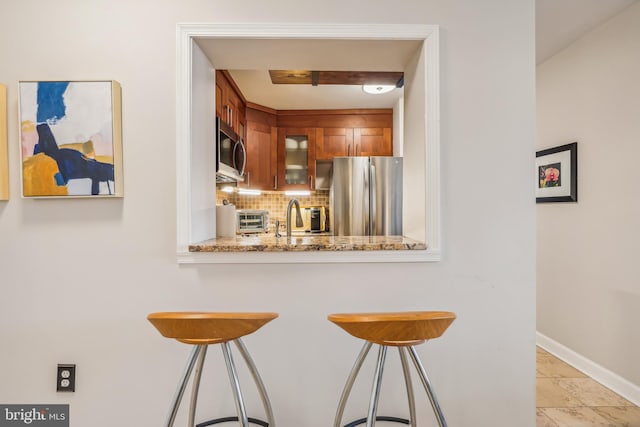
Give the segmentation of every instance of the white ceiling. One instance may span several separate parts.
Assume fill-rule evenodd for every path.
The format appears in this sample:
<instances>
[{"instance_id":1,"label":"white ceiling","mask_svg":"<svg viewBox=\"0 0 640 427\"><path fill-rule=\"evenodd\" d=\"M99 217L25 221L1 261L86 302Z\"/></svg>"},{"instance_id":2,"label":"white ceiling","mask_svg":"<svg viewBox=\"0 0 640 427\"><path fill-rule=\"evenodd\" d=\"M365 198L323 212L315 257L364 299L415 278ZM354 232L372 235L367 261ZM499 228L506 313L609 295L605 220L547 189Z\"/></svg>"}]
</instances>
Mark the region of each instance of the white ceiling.
<instances>
[{"instance_id":1,"label":"white ceiling","mask_svg":"<svg viewBox=\"0 0 640 427\"><path fill-rule=\"evenodd\" d=\"M403 94L403 89L397 89L387 94L374 95L363 93L361 86L331 85L272 85L268 73L269 69L282 70L286 69L340 71L404 71L409 62L421 47L423 41L413 40L351 40L217 39L200 39L196 41L216 68L229 69L235 81L242 91L247 100L275 109L334 109L357 108L392 108Z\"/></svg>"},{"instance_id":2,"label":"white ceiling","mask_svg":"<svg viewBox=\"0 0 640 427\"><path fill-rule=\"evenodd\" d=\"M365 71L402 71L407 63L421 45L421 41L413 40L350 40L328 39L262 39L246 38L242 39L226 38L213 39L201 38L196 41L215 67L221 69L298 69L344 71L360 70Z\"/></svg>"},{"instance_id":3,"label":"white ceiling","mask_svg":"<svg viewBox=\"0 0 640 427\"><path fill-rule=\"evenodd\" d=\"M536 63L539 64L565 48L595 27L611 18L638 0L536 0Z\"/></svg>"},{"instance_id":4,"label":"white ceiling","mask_svg":"<svg viewBox=\"0 0 640 427\"><path fill-rule=\"evenodd\" d=\"M404 94L404 89L395 89L391 92L384 94L374 95L363 92L362 87L353 85L320 85L316 86L306 85L282 84L276 85L272 84L267 70L232 70L231 74L247 99L258 104L281 110L298 109L326 109L393 108L397 101Z\"/></svg>"},{"instance_id":5,"label":"white ceiling","mask_svg":"<svg viewBox=\"0 0 640 427\"><path fill-rule=\"evenodd\" d=\"M221 39L200 38L196 41L217 69L228 69L245 96L250 101L276 109L392 108L403 93L402 89L383 95L371 95L363 93L360 86L321 85L316 87L304 85L271 85L267 69L291 69L341 71L403 71L421 46L421 42L413 40L343 40ZM639 0L536 0L536 64L540 63L562 50L591 30Z\"/></svg>"}]
</instances>

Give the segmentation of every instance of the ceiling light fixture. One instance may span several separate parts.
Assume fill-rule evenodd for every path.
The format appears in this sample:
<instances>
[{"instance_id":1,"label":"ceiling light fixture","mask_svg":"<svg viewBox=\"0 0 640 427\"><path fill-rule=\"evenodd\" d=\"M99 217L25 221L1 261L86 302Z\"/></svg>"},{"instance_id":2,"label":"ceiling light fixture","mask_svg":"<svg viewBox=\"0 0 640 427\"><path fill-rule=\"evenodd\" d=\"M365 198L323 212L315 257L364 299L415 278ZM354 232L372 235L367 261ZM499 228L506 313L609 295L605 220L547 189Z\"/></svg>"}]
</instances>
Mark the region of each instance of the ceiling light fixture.
<instances>
[{"instance_id":1,"label":"ceiling light fixture","mask_svg":"<svg viewBox=\"0 0 640 427\"><path fill-rule=\"evenodd\" d=\"M372 94L380 94L387 93L391 91L397 87L394 85L375 85L367 84L362 86L362 88L365 93Z\"/></svg>"}]
</instances>

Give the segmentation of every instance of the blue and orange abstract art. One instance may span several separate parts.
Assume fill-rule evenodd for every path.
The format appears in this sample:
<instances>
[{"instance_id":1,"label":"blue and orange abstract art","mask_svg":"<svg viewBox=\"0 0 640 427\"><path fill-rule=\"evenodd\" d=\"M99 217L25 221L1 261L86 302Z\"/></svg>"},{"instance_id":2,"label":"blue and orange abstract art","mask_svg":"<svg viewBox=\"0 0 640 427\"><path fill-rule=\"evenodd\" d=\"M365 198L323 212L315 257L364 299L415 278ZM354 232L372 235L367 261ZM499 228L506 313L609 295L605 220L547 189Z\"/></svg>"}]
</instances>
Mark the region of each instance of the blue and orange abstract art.
<instances>
[{"instance_id":1,"label":"blue and orange abstract art","mask_svg":"<svg viewBox=\"0 0 640 427\"><path fill-rule=\"evenodd\" d=\"M20 82L20 105L23 197L64 197L69 196L90 197L95 196L122 197L122 171L120 85L114 81L48 81L44 82Z\"/></svg>"},{"instance_id":2,"label":"blue and orange abstract art","mask_svg":"<svg viewBox=\"0 0 640 427\"><path fill-rule=\"evenodd\" d=\"M6 86L0 83L0 200L8 200L9 196L9 187L8 182L9 178L8 169L8 158L7 135L7 125L6 121L7 113Z\"/></svg>"}]
</instances>

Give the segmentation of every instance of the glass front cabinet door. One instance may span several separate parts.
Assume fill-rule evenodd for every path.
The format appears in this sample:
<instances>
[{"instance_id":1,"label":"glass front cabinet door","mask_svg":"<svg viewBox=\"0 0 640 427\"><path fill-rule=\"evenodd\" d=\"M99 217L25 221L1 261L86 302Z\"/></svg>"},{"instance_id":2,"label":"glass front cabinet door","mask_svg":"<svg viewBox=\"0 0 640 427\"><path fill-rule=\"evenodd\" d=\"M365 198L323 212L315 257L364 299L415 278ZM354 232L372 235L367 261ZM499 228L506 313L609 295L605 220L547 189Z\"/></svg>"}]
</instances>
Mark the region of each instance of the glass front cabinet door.
<instances>
[{"instance_id":1,"label":"glass front cabinet door","mask_svg":"<svg viewBox=\"0 0 640 427\"><path fill-rule=\"evenodd\" d=\"M278 190L315 190L315 128L278 128L278 169L277 186Z\"/></svg>"}]
</instances>

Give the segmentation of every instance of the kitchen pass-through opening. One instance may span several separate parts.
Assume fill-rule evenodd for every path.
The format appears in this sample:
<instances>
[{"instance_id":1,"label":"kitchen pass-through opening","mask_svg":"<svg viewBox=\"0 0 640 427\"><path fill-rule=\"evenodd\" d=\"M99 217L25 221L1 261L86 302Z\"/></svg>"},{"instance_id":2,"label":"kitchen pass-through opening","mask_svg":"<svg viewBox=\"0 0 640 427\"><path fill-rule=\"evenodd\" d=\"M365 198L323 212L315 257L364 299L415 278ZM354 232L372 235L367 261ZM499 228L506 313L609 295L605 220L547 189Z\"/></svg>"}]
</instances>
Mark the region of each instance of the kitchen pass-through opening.
<instances>
[{"instance_id":1,"label":"kitchen pass-through opening","mask_svg":"<svg viewBox=\"0 0 640 427\"><path fill-rule=\"evenodd\" d=\"M326 60L341 61L344 66L356 48L367 43L402 41L418 46L414 54L404 66L405 80L404 117L404 189L403 212L403 234L407 237L426 242L427 250L393 254L359 253L317 253L296 255L308 262L377 262L382 258L387 262L428 261L438 260L440 255L439 122L438 27L426 25L360 25L312 24L303 26L263 24L240 25L218 24L203 25L179 24L177 116L178 170L178 261L184 262L292 262L291 254L192 254L188 252L189 244L215 237L215 195L210 189L216 175L207 159L212 155L209 143L215 131L209 123L216 114L211 111L212 75L213 68L234 69L282 68L276 52L293 52L289 49L272 49L269 56L255 52L268 41L270 46L291 43L293 47L315 42L334 54ZM314 52L317 61L319 50L315 48ZM315 68L308 64L300 63L307 68Z\"/></svg>"}]
</instances>

